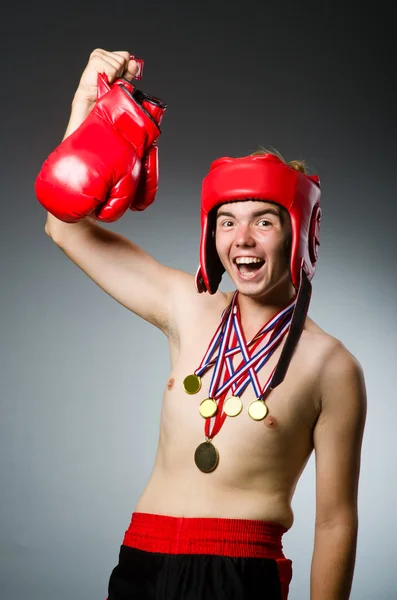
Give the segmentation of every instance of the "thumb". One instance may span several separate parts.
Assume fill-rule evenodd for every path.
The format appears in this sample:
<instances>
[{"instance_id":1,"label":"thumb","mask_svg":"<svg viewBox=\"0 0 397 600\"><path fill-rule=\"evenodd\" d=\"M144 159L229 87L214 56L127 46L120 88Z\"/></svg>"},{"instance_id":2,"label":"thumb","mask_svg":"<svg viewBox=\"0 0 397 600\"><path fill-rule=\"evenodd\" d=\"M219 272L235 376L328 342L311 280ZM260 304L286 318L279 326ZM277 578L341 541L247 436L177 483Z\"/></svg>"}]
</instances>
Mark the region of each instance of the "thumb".
<instances>
[{"instance_id":1,"label":"thumb","mask_svg":"<svg viewBox=\"0 0 397 600\"><path fill-rule=\"evenodd\" d=\"M132 55L128 63L126 72L124 74L124 78L130 81L133 79L142 79L142 76L144 61L141 59L136 58Z\"/></svg>"}]
</instances>

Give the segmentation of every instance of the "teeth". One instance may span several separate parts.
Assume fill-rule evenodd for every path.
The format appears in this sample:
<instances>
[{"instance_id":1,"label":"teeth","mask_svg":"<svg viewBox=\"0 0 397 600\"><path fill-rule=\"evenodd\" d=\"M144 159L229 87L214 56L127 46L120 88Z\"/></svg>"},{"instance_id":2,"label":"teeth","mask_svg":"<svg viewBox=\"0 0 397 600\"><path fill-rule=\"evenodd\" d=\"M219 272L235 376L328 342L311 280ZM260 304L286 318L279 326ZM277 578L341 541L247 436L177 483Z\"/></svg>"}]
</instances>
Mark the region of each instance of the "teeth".
<instances>
[{"instance_id":1,"label":"teeth","mask_svg":"<svg viewBox=\"0 0 397 600\"><path fill-rule=\"evenodd\" d=\"M264 262L263 260L259 258L249 257L240 257L242 258L237 258L236 261L237 264L247 264Z\"/></svg>"}]
</instances>

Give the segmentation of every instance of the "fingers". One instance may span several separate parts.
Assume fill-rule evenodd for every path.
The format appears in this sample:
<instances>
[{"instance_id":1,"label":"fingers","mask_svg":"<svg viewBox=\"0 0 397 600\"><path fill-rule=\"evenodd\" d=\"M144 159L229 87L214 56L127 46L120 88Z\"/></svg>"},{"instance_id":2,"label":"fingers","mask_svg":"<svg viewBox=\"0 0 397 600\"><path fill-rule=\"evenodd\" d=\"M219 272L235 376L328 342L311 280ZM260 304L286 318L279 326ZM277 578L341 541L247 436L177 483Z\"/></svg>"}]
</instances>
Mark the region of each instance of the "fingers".
<instances>
[{"instance_id":1,"label":"fingers","mask_svg":"<svg viewBox=\"0 0 397 600\"><path fill-rule=\"evenodd\" d=\"M117 51L111 52L101 49L96 49L90 54L89 65L96 70L97 73L104 73L107 75L109 83L113 83L118 78L125 76L127 73L132 78L138 69L137 61L130 61L130 53L126 51ZM130 67L129 63L133 63Z\"/></svg>"},{"instance_id":2,"label":"fingers","mask_svg":"<svg viewBox=\"0 0 397 600\"><path fill-rule=\"evenodd\" d=\"M123 77L131 81L135 76L140 77L142 72L143 61L133 59L128 51L117 51L111 52L98 48L91 53L86 67L80 79L79 85L74 98L78 97L80 102L91 104L96 102L98 89L97 84L98 78L98 74L105 74L110 85L117 79Z\"/></svg>"}]
</instances>

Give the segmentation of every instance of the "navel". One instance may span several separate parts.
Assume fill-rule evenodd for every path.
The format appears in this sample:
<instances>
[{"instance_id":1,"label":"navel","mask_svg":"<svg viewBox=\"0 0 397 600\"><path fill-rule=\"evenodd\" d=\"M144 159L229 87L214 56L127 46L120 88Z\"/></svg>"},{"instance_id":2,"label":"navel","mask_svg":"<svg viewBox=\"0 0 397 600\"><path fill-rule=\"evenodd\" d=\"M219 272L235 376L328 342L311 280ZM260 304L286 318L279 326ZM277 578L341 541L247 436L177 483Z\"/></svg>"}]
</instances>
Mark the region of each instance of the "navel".
<instances>
[{"instance_id":1,"label":"navel","mask_svg":"<svg viewBox=\"0 0 397 600\"><path fill-rule=\"evenodd\" d=\"M168 390L172 390L174 386L175 381L174 378L170 378L167 384L167 386Z\"/></svg>"}]
</instances>

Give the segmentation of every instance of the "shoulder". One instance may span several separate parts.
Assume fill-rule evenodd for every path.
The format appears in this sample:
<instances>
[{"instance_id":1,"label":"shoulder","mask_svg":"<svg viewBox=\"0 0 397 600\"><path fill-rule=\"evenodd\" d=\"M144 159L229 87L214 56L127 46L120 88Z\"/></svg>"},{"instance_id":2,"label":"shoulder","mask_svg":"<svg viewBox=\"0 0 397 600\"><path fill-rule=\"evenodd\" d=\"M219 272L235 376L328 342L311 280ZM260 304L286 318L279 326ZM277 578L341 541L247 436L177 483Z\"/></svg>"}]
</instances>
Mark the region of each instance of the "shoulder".
<instances>
[{"instance_id":1,"label":"shoulder","mask_svg":"<svg viewBox=\"0 0 397 600\"><path fill-rule=\"evenodd\" d=\"M321 329L318 325L311 321L311 326L308 327L308 337L315 341L313 344L319 357L319 371L318 371L320 387L323 391L325 386L345 378L350 378L354 376L363 376L363 370L361 364L356 356L346 347L342 341Z\"/></svg>"},{"instance_id":2,"label":"shoulder","mask_svg":"<svg viewBox=\"0 0 397 600\"><path fill-rule=\"evenodd\" d=\"M329 349L320 376L320 388L322 403L327 403L339 393L346 396L356 397L358 401L364 397L363 391L365 387L364 374L362 366L359 360L345 346L340 340L335 340Z\"/></svg>"},{"instance_id":3,"label":"shoulder","mask_svg":"<svg viewBox=\"0 0 397 600\"><path fill-rule=\"evenodd\" d=\"M361 364L357 357L338 339L327 334L317 334L321 339L321 356L317 379L317 396L319 400L319 412L317 425L319 426L342 419L346 422L355 423L358 428L365 421L367 405L367 399L364 372Z\"/></svg>"},{"instance_id":4,"label":"shoulder","mask_svg":"<svg viewBox=\"0 0 397 600\"><path fill-rule=\"evenodd\" d=\"M214 294L210 294L206 292L200 293L196 290L195 276L189 273L175 270L172 275L172 291L170 295L170 299L171 305L168 311L170 315L168 335L175 341L180 338L181 331L187 327L190 329L197 323L205 321L208 318L214 318L217 322L221 314L231 300L232 293L225 293L219 290Z\"/></svg>"},{"instance_id":5,"label":"shoulder","mask_svg":"<svg viewBox=\"0 0 397 600\"><path fill-rule=\"evenodd\" d=\"M299 347L302 355L301 359L310 364L313 373L317 379L319 379L325 367L329 357L338 347L343 346L339 340L321 328L309 317L307 317L305 323L301 336Z\"/></svg>"},{"instance_id":6,"label":"shoulder","mask_svg":"<svg viewBox=\"0 0 397 600\"><path fill-rule=\"evenodd\" d=\"M318 414L324 409L325 404L331 402L336 403L335 397L338 389L340 394L343 387L345 395L350 393L363 398L365 387L363 367L357 357L344 345L342 341L320 328L312 319L308 318L302 335L302 343L305 360L309 361L315 374L315 396L318 403Z\"/></svg>"},{"instance_id":7,"label":"shoulder","mask_svg":"<svg viewBox=\"0 0 397 600\"><path fill-rule=\"evenodd\" d=\"M318 371L319 376L329 374L335 366L340 367L344 365L345 368L354 367L361 369L360 362L348 348L343 344L341 340L330 334L319 327L309 316L306 320L305 327L302 334L302 338L306 341L307 346L312 348L313 353L319 358Z\"/></svg>"},{"instance_id":8,"label":"shoulder","mask_svg":"<svg viewBox=\"0 0 397 600\"><path fill-rule=\"evenodd\" d=\"M221 306L226 306L232 298L233 292L227 293L218 290L214 295L207 292L199 293L196 287L195 276L189 273L181 271L175 271L173 278L173 285L172 302L175 308L184 311L189 311L193 313L204 310L213 310Z\"/></svg>"}]
</instances>

